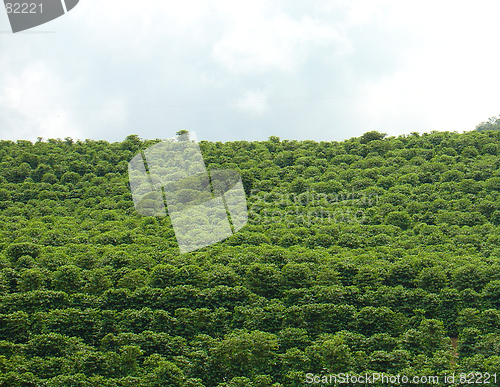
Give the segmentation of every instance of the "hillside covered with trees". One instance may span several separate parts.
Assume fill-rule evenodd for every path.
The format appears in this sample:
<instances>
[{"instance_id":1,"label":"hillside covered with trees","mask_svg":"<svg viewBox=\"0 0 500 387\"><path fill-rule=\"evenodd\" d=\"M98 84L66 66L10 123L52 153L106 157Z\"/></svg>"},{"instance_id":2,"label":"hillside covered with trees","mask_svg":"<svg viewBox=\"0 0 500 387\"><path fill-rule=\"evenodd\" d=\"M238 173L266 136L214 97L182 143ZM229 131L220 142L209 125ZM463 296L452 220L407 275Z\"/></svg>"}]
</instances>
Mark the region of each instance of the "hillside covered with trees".
<instances>
[{"instance_id":1,"label":"hillside covered with trees","mask_svg":"<svg viewBox=\"0 0 500 387\"><path fill-rule=\"evenodd\" d=\"M0 141L0 386L95 387L276 387L303 386L306 374L383 372L388 374L435 375L500 371L500 131L483 130L464 133L438 132L388 137L375 131L341 142L288 141L273 137L263 142L199 142L207 167L234 169L241 174L249 208L249 222L241 231L222 242L181 256L168 218L144 217L136 213L128 184L127 164L139 151L161 140L142 140L134 134L117 143L87 140Z\"/></svg>"}]
</instances>

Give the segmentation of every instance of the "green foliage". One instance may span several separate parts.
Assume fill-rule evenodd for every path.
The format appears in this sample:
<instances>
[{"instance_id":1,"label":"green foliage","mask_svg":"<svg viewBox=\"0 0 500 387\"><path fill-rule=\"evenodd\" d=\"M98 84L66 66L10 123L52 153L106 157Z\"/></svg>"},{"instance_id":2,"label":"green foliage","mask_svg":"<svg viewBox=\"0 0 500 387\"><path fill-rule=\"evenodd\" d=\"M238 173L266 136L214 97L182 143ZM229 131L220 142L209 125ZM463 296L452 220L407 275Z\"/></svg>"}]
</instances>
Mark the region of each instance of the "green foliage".
<instances>
[{"instance_id":1,"label":"green foliage","mask_svg":"<svg viewBox=\"0 0 500 387\"><path fill-rule=\"evenodd\" d=\"M8 246L6 250L6 256L14 261L18 260L21 256L29 256L35 259L40 255L40 248L32 243L15 243Z\"/></svg>"},{"instance_id":2,"label":"green foliage","mask_svg":"<svg viewBox=\"0 0 500 387\"><path fill-rule=\"evenodd\" d=\"M160 140L143 140L134 134L117 143L90 140L0 141L0 386L101 386L266 387L303 386L306 373L375 372L415 375L498 370L500 346L500 171L498 118L469 133L438 132L390 137L375 131L341 142L289 141L273 136L262 142L199 143L209 168L232 168L240 171L247 198L250 219L245 228L227 240L192 253L180 255L169 218L143 217L136 213L128 184L127 163L135 154ZM179 131L179 141L189 140L187 131ZM459 345L454 350L450 338Z\"/></svg>"},{"instance_id":3,"label":"green foliage","mask_svg":"<svg viewBox=\"0 0 500 387\"><path fill-rule=\"evenodd\" d=\"M480 132L484 131L491 130L497 131L500 130L500 117L492 117L487 120L488 121L483 122L476 126L476 131Z\"/></svg>"}]
</instances>

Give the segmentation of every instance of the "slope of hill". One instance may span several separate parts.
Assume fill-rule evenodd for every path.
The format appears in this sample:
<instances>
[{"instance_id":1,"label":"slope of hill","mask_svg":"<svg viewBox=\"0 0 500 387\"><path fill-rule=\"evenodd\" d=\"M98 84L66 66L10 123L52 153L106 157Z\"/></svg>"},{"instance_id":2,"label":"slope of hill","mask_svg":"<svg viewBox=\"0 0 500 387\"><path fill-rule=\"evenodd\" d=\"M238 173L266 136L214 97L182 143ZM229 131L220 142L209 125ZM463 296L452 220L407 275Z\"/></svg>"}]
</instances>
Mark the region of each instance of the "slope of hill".
<instances>
[{"instance_id":1,"label":"slope of hill","mask_svg":"<svg viewBox=\"0 0 500 387\"><path fill-rule=\"evenodd\" d=\"M440 132L386 138L375 131L341 142L288 141L273 137L264 142L199 143L208 167L229 168L241 172L249 207L249 225L227 240L195 252L180 255L168 218L142 217L135 212L127 179L127 162L140 150L160 140L143 141L133 134L118 144L92 140L0 141L0 386L153 386L230 387L303 386L308 375L375 372L407 376L456 374L474 372L495 374L500 368L500 131L476 131L463 134Z\"/></svg>"}]
</instances>

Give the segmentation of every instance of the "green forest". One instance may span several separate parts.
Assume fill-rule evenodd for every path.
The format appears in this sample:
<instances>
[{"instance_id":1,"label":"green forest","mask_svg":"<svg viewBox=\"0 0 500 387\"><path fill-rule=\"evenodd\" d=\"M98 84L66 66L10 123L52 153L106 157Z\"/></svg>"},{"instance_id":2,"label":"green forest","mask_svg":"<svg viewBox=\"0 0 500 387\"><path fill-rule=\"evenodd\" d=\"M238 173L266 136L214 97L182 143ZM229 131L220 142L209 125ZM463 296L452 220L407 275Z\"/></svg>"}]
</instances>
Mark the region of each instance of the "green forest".
<instances>
[{"instance_id":1,"label":"green forest","mask_svg":"<svg viewBox=\"0 0 500 387\"><path fill-rule=\"evenodd\" d=\"M121 142L64 139L0 141L0 387L291 387L308 385L306 375L377 372L392 375L439 375L479 373L500 373L500 131L490 130L493 122L488 127L465 133L448 132L414 133L393 137L374 131L341 142L286 141L272 135L267 141L199 142L207 168L230 169L240 173L247 198L249 224L228 239L193 252L181 254L168 217L141 216L135 210L128 179L128 162L141 150L161 141L131 135ZM498 385L492 376L489 385Z\"/></svg>"}]
</instances>

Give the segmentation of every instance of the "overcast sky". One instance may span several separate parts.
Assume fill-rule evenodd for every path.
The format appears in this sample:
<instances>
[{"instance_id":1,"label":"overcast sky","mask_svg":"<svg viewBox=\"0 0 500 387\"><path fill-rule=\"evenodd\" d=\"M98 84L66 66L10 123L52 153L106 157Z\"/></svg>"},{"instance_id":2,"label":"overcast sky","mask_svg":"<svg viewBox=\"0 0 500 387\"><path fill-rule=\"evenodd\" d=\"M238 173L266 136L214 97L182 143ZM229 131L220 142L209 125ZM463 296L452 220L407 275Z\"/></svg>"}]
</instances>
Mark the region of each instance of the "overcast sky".
<instances>
[{"instance_id":1,"label":"overcast sky","mask_svg":"<svg viewBox=\"0 0 500 387\"><path fill-rule=\"evenodd\" d=\"M170 138L180 129L195 131L199 140L221 141L244 140L264 140L273 135L284 139L341 140L375 130L394 135L413 132L473 130L479 122L500 114L500 55L498 51L500 36L500 4L497 0L459 1L344 0L328 1L270 1L254 0L250 2L187 0L180 1L80 0L80 4L63 17L23 33L12 34L6 12L0 10L0 139L66 138L120 141L132 133L144 138Z\"/></svg>"}]
</instances>

